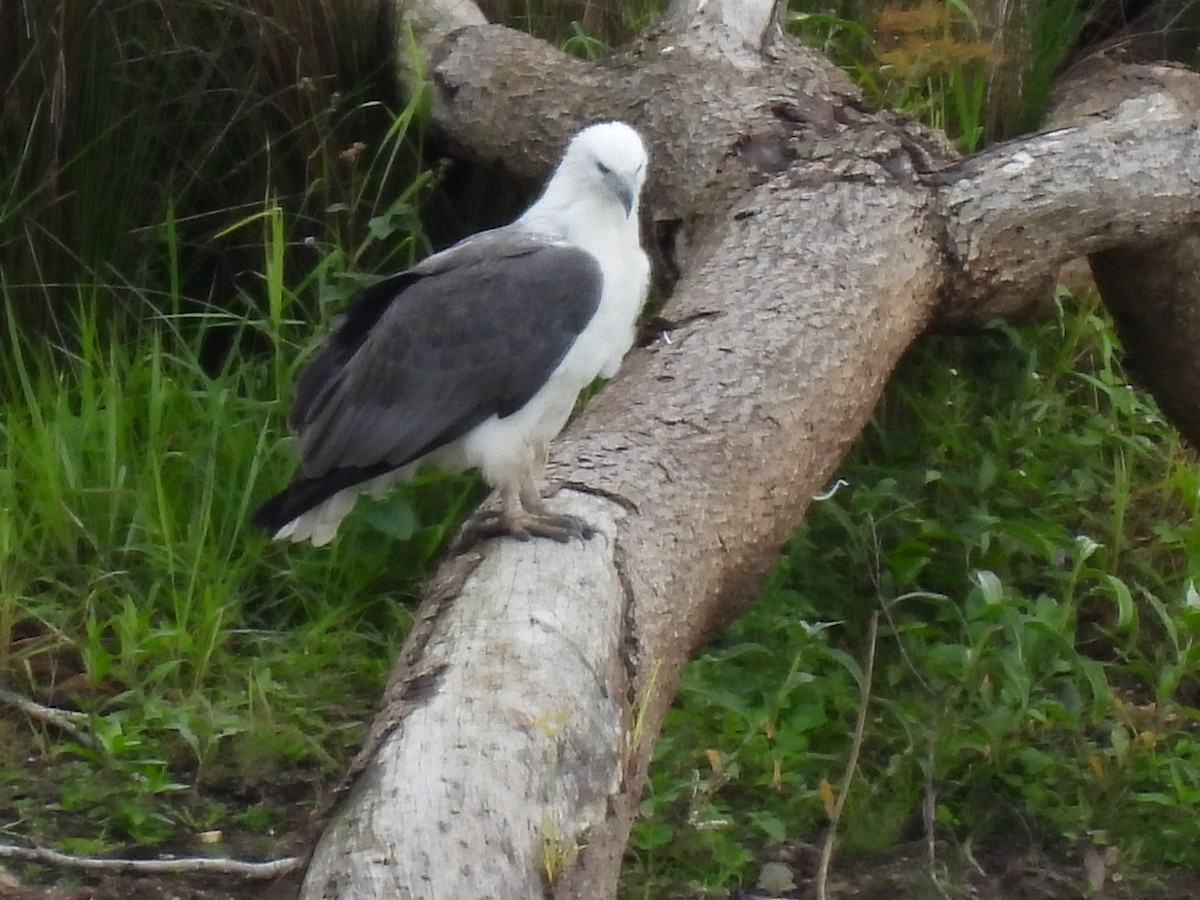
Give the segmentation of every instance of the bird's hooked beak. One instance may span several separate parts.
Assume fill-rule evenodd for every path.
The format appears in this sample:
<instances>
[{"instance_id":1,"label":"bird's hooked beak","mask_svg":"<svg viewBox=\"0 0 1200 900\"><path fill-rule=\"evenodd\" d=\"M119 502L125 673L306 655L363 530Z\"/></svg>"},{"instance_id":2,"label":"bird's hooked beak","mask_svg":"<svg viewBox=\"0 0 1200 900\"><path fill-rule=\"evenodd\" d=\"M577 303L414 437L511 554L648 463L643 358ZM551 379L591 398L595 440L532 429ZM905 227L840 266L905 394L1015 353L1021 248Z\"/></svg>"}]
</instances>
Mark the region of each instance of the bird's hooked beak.
<instances>
[{"instance_id":1,"label":"bird's hooked beak","mask_svg":"<svg viewBox=\"0 0 1200 900\"><path fill-rule=\"evenodd\" d=\"M609 171L604 176L605 181L624 207L627 219L630 215L636 198L635 184L633 180L613 171Z\"/></svg>"}]
</instances>

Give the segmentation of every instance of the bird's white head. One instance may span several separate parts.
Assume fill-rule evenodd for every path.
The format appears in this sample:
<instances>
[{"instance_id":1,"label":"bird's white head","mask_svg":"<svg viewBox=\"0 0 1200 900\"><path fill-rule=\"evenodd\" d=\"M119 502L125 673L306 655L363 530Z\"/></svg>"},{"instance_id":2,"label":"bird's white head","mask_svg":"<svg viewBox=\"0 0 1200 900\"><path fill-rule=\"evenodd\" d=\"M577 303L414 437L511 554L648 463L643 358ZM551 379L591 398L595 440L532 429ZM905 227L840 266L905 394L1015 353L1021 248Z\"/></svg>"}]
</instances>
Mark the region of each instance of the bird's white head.
<instances>
[{"instance_id":1,"label":"bird's white head","mask_svg":"<svg viewBox=\"0 0 1200 900\"><path fill-rule=\"evenodd\" d=\"M570 170L581 183L609 192L620 202L627 216L632 216L637 206L646 171L648 156L643 142L638 132L624 122L610 121L589 126L578 133L568 146L559 170Z\"/></svg>"},{"instance_id":2,"label":"bird's white head","mask_svg":"<svg viewBox=\"0 0 1200 900\"><path fill-rule=\"evenodd\" d=\"M636 130L621 121L608 121L584 128L570 142L559 165L547 186L544 198L553 203L560 190L574 199L584 196L618 204L626 218L635 218L641 190L645 179L648 159L644 143Z\"/></svg>"}]
</instances>

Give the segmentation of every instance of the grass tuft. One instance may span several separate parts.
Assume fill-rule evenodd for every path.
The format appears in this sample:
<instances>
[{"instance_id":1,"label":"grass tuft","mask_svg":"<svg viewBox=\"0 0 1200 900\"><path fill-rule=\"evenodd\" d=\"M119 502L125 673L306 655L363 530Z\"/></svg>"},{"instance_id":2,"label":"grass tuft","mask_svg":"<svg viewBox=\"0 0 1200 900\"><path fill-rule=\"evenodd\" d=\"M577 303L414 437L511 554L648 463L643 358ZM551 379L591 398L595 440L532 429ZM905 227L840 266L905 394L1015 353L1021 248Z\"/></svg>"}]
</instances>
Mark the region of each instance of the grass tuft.
<instances>
[{"instance_id":1,"label":"grass tuft","mask_svg":"<svg viewBox=\"0 0 1200 900\"><path fill-rule=\"evenodd\" d=\"M253 292L243 277L258 265L258 248L227 226L270 199L285 209L289 245L321 231L330 206L344 204L337 217L339 247L361 241L384 198L399 196L419 169L411 141L387 134L397 103L385 72L388 54L376 22L357 4L336 0L252 0L234 5L220 0L121 0L100 4L0 2L0 83L7 85L0 131L0 269L6 273L6 297L24 330L56 337L69 347L77 292L93 291L134 321L145 321L167 305L148 301L144 286L170 284L171 297L199 310L214 296L233 314L247 312L236 300ZM288 255L293 271L306 271L320 253ZM394 263L385 253L358 263L375 267ZM182 251L168 260L155 250L163 243ZM405 121L398 131L413 135ZM381 162L387 172L369 170Z\"/></svg>"},{"instance_id":2,"label":"grass tuft","mask_svg":"<svg viewBox=\"0 0 1200 900\"><path fill-rule=\"evenodd\" d=\"M214 242L237 242L258 254L226 312L193 293L183 203L170 198L138 271L80 269L73 284L55 287L60 341L44 342L18 318L27 286L0 279L7 320L0 363L0 579L0 682L40 702L83 710L93 744L72 743L30 727L7 734L0 760L0 821L18 823L20 837L93 852L122 843L187 842L195 832L293 818L271 785L289 785L286 800L315 803L324 783L343 768L369 720L410 615L406 606L443 541L475 494L472 481L429 476L355 522L335 548L278 547L246 523L253 508L282 485L295 464L283 419L295 374L324 329L320 327L366 277L364 266L407 266L424 244L416 209L431 176L420 172L394 194L389 186L405 176L420 97L395 113L379 105L370 113L386 125L370 145L357 149L344 209L332 203L328 224L317 229L292 202L268 191L260 209L230 208ZM245 817L244 805L221 799L263 791L262 815ZM382 536L398 517L407 521L408 540L398 545ZM126 298L133 316L114 316L113 297Z\"/></svg>"}]
</instances>

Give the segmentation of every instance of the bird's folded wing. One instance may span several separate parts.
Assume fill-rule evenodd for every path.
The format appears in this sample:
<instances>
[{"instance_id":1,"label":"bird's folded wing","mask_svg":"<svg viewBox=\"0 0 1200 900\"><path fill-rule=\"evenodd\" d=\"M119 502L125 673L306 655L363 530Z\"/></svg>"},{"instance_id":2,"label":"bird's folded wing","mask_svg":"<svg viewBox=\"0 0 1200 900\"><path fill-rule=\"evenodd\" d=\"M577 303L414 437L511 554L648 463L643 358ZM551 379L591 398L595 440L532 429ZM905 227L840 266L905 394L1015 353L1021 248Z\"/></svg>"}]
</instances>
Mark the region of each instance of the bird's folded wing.
<instances>
[{"instance_id":1,"label":"bird's folded wing","mask_svg":"<svg viewBox=\"0 0 1200 900\"><path fill-rule=\"evenodd\" d=\"M492 415L506 416L523 407L546 381L596 311L602 291L602 275L595 259L578 248L500 231L481 234L416 268L368 289L298 381L297 398L288 422L300 433L301 472L311 479L340 468L372 466L384 461L400 467L461 436Z\"/></svg>"}]
</instances>

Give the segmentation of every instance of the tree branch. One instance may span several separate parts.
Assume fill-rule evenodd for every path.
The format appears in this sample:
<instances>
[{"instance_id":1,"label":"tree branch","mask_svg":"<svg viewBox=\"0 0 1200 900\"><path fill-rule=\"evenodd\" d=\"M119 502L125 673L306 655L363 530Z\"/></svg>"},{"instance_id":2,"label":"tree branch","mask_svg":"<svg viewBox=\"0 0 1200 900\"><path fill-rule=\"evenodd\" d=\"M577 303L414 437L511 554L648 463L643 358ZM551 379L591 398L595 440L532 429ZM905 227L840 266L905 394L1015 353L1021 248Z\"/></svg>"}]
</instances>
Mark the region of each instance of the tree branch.
<instances>
[{"instance_id":1,"label":"tree branch","mask_svg":"<svg viewBox=\"0 0 1200 900\"><path fill-rule=\"evenodd\" d=\"M952 328L977 327L991 319L1022 315L1046 293L1062 264L1081 255L1126 245L1158 241L1200 220L1200 148L1195 137L1200 110L1200 75L1166 66L1135 67L1144 77L1124 81L1125 88L1137 91L1109 97L1111 105L1100 113L1078 110L1070 123L1044 133L993 147L931 177L946 215L947 248L954 270L939 325Z\"/></svg>"},{"instance_id":2,"label":"tree branch","mask_svg":"<svg viewBox=\"0 0 1200 900\"><path fill-rule=\"evenodd\" d=\"M42 848L30 848L0 843L0 859L6 858L41 863L58 867L100 872L143 875L158 874L227 875L249 880L265 880L277 878L297 870L301 860L292 857L263 862L251 862L207 857L147 860L82 857Z\"/></svg>"},{"instance_id":3,"label":"tree branch","mask_svg":"<svg viewBox=\"0 0 1200 900\"><path fill-rule=\"evenodd\" d=\"M1111 311L1125 350L1127 368L1154 394L1165 414L1193 446L1200 447L1200 356L1195 352L1200 343L1200 217L1194 214L1175 234L1165 233L1156 226L1128 243L1090 254L1091 266L1100 294ZM1168 66L1122 66L1102 57L1092 60L1057 90L1053 121L1071 121L1105 115L1105 110L1137 92L1151 99L1165 94L1183 99L1183 119L1196 119L1196 75L1191 70ZM1176 159L1181 174L1191 171L1193 190L1200 181L1195 174L1195 142Z\"/></svg>"},{"instance_id":4,"label":"tree branch","mask_svg":"<svg viewBox=\"0 0 1200 900\"><path fill-rule=\"evenodd\" d=\"M85 747L95 747L95 740L78 726L87 720L86 714L45 706L34 701L29 698L0 686L0 703L13 707L26 716L54 727L62 731L78 744Z\"/></svg>"},{"instance_id":5,"label":"tree branch","mask_svg":"<svg viewBox=\"0 0 1200 900\"><path fill-rule=\"evenodd\" d=\"M664 18L669 32L686 40L695 52L722 60L742 69L757 70L763 66L766 51L773 45L780 33L778 21L780 3L776 0L672 0Z\"/></svg>"}]
</instances>

